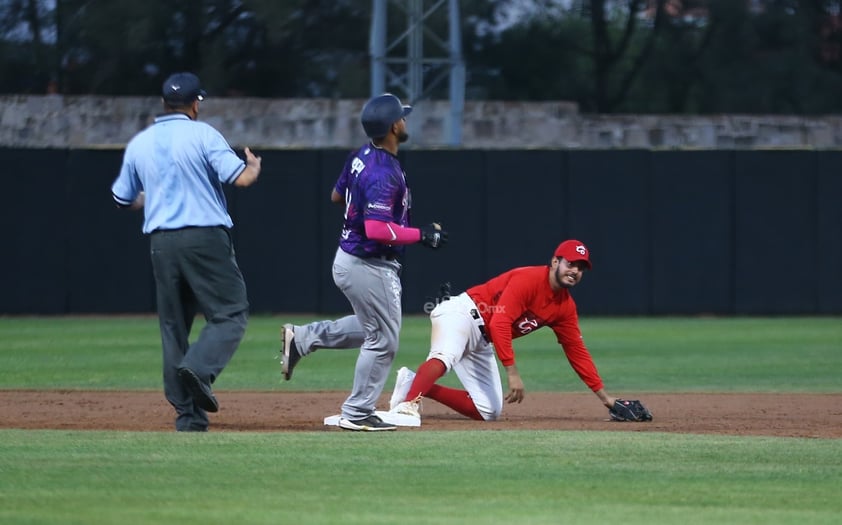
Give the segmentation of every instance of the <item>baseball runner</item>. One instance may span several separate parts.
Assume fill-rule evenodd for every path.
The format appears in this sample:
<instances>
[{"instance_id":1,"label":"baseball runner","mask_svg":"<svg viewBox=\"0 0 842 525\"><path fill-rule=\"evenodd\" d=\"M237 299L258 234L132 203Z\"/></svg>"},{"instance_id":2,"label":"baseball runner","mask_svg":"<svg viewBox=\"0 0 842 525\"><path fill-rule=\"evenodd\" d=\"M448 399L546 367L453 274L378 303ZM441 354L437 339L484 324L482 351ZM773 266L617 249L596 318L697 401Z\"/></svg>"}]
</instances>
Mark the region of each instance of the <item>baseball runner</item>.
<instances>
[{"instance_id":1,"label":"baseball runner","mask_svg":"<svg viewBox=\"0 0 842 525\"><path fill-rule=\"evenodd\" d=\"M162 92L164 111L151 125L131 139L126 148L120 172L112 186L112 194L117 206L144 210L143 233L149 235L163 353L163 379L166 398L176 411L176 431L207 431L209 423L207 412L217 412L218 404L211 387L238 347L247 326L249 304L244 281L235 258L230 229L233 225L222 189L223 183L245 188L255 182L261 170L261 159L245 148L245 162L237 156L219 132L207 124L197 121L200 103L207 94L193 73L175 73L164 82ZM204 313L207 323L193 344L189 343L191 327L197 311Z\"/></svg>"},{"instance_id":2,"label":"baseball runner","mask_svg":"<svg viewBox=\"0 0 842 525\"><path fill-rule=\"evenodd\" d=\"M375 404L381 394L397 351L402 312L401 300L400 259L407 244L420 243L435 250L447 242L447 233L436 223L418 229L410 226L411 199L404 172L396 156L400 144L408 139L405 118L413 109L389 93L371 98L362 109L361 120L365 133L371 140L348 157L331 195L332 202L345 203L345 217L332 272L335 283L351 304L354 314L337 320L324 320L301 326L284 325L281 331L282 372L286 380L290 379L294 368L301 358L321 348L359 348L352 391L342 406L339 422L341 428L354 431L372 431L395 430L396 426L381 420L375 413Z\"/></svg>"},{"instance_id":3,"label":"baseball runner","mask_svg":"<svg viewBox=\"0 0 842 525\"><path fill-rule=\"evenodd\" d=\"M432 325L431 348L426 361L414 373L405 367L399 370L389 408L394 412L420 418L422 397L433 399L472 419L489 421L497 419L501 414L504 400L510 403L521 403L525 395L524 384L516 366L513 339L530 334L544 326L549 326L555 333L572 368L608 409L612 418L618 420L651 420L651 415L640 402L617 399L608 395L580 332L576 306L569 290L580 282L585 271L592 267L587 247L579 240L566 240L557 247L548 266L536 266L515 268L439 303L430 314ZM454 389L435 384L437 380L451 370L455 372L465 390ZM506 369L509 392L504 397L494 351Z\"/></svg>"}]
</instances>

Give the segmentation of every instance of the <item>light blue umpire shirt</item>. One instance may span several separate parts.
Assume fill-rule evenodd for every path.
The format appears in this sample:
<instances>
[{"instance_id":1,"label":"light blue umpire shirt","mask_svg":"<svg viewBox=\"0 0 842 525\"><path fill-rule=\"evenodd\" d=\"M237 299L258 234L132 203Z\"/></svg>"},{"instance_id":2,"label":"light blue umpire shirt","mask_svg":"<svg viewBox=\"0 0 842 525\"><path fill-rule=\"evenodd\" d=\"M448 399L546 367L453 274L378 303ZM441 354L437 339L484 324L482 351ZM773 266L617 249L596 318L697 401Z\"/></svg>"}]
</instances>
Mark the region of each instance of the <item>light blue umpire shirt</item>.
<instances>
[{"instance_id":1,"label":"light blue umpire shirt","mask_svg":"<svg viewBox=\"0 0 842 525\"><path fill-rule=\"evenodd\" d=\"M221 133L206 123L192 120L185 114L173 113L157 117L154 123L131 139L126 148L120 173L112 186L112 196L119 206L130 206L141 191L145 192L143 233L148 234L158 230L169 230L187 227L224 226L230 228L233 224L227 209L227 202L221 187L223 183L232 184L245 167L245 163L232 149Z\"/></svg>"}]
</instances>

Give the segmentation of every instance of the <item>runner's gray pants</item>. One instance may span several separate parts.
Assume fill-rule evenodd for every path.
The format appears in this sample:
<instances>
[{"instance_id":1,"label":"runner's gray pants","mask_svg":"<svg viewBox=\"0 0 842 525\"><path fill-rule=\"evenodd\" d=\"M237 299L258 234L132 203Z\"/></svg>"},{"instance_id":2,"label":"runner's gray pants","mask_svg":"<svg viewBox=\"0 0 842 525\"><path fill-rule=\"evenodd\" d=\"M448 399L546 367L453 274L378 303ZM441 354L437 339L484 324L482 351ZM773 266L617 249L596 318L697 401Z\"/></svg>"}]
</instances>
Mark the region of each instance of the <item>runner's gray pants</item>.
<instances>
[{"instance_id":1,"label":"runner's gray pants","mask_svg":"<svg viewBox=\"0 0 842 525\"><path fill-rule=\"evenodd\" d=\"M398 348L402 316L401 298L402 290L399 274L401 266L398 261L379 258L363 259L346 253L338 248L334 261L333 270L334 282L350 302L355 314L335 320L321 321L294 327L296 345L303 356L321 348L336 349L360 348L355 368L354 381L351 393L342 406L342 417L353 420L364 418L374 413L377 401L384 387Z\"/></svg>"}]
</instances>

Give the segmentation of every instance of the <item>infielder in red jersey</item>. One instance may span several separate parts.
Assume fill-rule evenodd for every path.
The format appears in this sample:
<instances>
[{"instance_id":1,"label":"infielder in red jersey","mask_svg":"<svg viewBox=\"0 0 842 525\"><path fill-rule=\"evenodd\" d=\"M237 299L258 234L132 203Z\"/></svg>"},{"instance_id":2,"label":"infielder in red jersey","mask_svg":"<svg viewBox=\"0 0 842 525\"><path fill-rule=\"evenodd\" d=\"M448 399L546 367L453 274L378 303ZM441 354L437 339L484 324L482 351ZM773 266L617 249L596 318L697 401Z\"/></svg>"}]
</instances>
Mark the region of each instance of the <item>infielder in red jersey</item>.
<instances>
[{"instance_id":1,"label":"infielder in red jersey","mask_svg":"<svg viewBox=\"0 0 842 525\"><path fill-rule=\"evenodd\" d=\"M502 411L503 401L520 403L524 398L524 385L516 366L513 339L527 335L544 326L549 326L555 333L572 368L605 406L611 409L616 399L608 395L580 332L577 309L569 290L581 281L584 271L592 268L587 247L578 240L566 240L557 247L549 265L515 268L438 304L430 315L432 324L431 349L426 360L415 373L405 368L400 369L389 409L402 414L420 417L420 402L423 397L433 399L472 419L489 421L497 419ZM452 369L466 390L455 389L437 385L436 381ZM504 397L494 351L506 369L509 393Z\"/></svg>"}]
</instances>

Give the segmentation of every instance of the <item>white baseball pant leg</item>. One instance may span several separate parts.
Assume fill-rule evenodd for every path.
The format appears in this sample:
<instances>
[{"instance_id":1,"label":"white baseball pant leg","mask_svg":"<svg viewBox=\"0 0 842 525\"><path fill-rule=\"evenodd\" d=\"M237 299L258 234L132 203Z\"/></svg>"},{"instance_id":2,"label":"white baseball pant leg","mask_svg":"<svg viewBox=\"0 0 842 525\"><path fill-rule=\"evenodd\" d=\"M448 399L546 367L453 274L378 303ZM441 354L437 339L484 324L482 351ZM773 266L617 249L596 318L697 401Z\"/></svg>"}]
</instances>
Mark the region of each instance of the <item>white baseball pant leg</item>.
<instances>
[{"instance_id":1,"label":"white baseball pant leg","mask_svg":"<svg viewBox=\"0 0 842 525\"><path fill-rule=\"evenodd\" d=\"M478 323L471 314L472 309L476 310L476 306L465 292L437 305L430 315L432 325L431 348L427 360L434 358L443 362L448 370L454 371L485 421L495 420L501 415L503 404L503 396L502 385L493 345L486 341L479 330Z\"/></svg>"}]
</instances>

